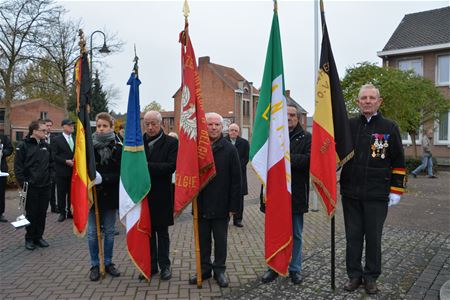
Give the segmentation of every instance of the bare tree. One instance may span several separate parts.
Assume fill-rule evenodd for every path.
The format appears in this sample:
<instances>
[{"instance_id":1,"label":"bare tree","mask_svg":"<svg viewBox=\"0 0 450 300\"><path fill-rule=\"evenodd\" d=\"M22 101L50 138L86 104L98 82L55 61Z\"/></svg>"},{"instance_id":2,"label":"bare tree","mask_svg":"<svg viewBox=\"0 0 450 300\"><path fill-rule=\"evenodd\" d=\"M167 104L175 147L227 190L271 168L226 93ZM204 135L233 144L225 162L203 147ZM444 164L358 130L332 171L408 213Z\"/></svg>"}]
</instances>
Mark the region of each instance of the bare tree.
<instances>
[{"instance_id":1,"label":"bare tree","mask_svg":"<svg viewBox=\"0 0 450 300\"><path fill-rule=\"evenodd\" d=\"M19 83L20 75L29 61L35 58L35 45L31 42L35 37L39 35L39 31L46 27L45 23L52 18L55 8L51 0L8 0L0 3L0 87L3 91L3 95L5 106L5 134L10 135L10 115L11 103L15 97L20 85Z\"/></svg>"}]
</instances>

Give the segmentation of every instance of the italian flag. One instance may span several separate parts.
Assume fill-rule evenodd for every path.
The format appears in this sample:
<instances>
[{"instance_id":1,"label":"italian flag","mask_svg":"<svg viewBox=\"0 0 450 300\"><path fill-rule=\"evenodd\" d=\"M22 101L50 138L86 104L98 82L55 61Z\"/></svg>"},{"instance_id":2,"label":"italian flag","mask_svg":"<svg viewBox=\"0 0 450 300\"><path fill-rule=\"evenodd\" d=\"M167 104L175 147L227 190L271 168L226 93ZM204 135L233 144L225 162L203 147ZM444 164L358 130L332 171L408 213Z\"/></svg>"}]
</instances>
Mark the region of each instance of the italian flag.
<instances>
[{"instance_id":1,"label":"italian flag","mask_svg":"<svg viewBox=\"0 0 450 300\"><path fill-rule=\"evenodd\" d=\"M120 219L126 228L127 233L126 237L128 252L132 261L147 280L150 278L151 272L150 243L151 226L147 195L150 189L150 178L143 143L140 121L139 87L140 81L133 72L127 84L130 86L124 144L121 163L120 183L119 190L120 194L119 203L119 209Z\"/></svg>"},{"instance_id":2,"label":"italian flag","mask_svg":"<svg viewBox=\"0 0 450 300\"><path fill-rule=\"evenodd\" d=\"M266 206L265 223L265 258L269 267L284 277L288 271L288 267L292 254L293 243L292 236L291 179L290 158L290 149L284 81L281 42L277 12L275 11L273 17L272 26L267 53L261 90L257 107L250 151L250 157L252 165L263 185Z\"/></svg>"}]
</instances>

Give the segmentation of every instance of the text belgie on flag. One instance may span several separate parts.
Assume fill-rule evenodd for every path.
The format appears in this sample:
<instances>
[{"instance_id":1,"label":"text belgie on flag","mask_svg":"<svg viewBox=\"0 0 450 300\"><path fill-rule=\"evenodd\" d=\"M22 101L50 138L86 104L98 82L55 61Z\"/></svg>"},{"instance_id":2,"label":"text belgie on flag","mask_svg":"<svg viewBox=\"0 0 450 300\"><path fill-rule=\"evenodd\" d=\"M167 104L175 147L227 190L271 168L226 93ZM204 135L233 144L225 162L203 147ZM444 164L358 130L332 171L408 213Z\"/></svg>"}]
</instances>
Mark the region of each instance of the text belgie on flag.
<instances>
[{"instance_id":1,"label":"text belgie on flag","mask_svg":"<svg viewBox=\"0 0 450 300\"><path fill-rule=\"evenodd\" d=\"M272 26L267 53L262 84L256 112L250 152L250 157L253 167L263 184L266 204L265 225L265 258L269 267L281 275L286 275L292 254L293 241L292 236L291 179L290 156L290 145L287 118L287 109L285 92L280 32L277 12L275 11L273 17Z\"/></svg>"},{"instance_id":2,"label":"text belgie on flag","mask_svg":"<svg viewBox=\"0 0 450 300\"><path fill-rule=\"evenodd\" d=\"M121 163L119 193L119 214L121 222L126 228L126 237L128 252L131 259L144 277L149 279L151 275L151 266L150 245L151 225L150 214L147 195L150 190L151 184L143 142L140 120L139 86L141 82L137 77L135 73L132 73L127 83L130 86L124 142Z\"/></svg>"},{"instance_id":3,"label":"text belgie on flag","mask_svg":"<svg viewBox=\"0 0 450 300\"><path fill-rule=\"evenodd\" d=\"M84 236L87 227L89 210L93 202L92 193L95 177L95 160L88 108L91 98L91 77L90 75L87 54L83 53L77 60L75 68L75 79L77 102L76 143L74 157L74 164L72 173L71 192L71 203L73 215L74 233L80 236Z\"/></svg>"},{"instance_id":4,"label":"text belgie on flag","mask_svg":"<svg viewBox=\"0 0 450 300\"><path fill-rule=\"evenodd\" d=\"M322 44L315 99L316 104L313 119L310 170L311 177L313 185L323 202L326 212L329 217L333 216L337 205L337 194L336 187L337 177L336 173L337 167L341 166L353 156L353 149L347 112L333 55L329 39L324 13L322 11L322 23L323 33Z\"/></svg>"},{"instance_id":5,"label":"text belgie on flag","mask_svg":"<svg viewBox=\"0 0 450 300\"><path fill-rule=\"evenodd\" d=\"M177 159L175 186L175 198L174 213L177 215L194 199L205 185L214 177L216 172L214 162L211 146L207 130L207 125L203 105L200 84L200 78L198 72L195 55L188 32L188 25L186 24L185 30L180 33L180 37L182 60L181 113L180 111L179 143Z\"/></svg>"}]
</instances>

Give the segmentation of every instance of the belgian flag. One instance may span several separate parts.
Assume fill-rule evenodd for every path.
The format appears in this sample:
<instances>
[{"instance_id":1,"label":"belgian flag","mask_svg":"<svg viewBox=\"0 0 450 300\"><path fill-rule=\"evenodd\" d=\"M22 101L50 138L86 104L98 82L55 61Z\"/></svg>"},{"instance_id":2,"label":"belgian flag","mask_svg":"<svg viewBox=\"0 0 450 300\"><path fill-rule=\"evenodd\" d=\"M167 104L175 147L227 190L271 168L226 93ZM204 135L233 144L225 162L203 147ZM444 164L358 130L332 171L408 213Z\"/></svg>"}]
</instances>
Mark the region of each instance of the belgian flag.
<instances>
[{"instance_id":1,"label":"belgian flag","mask_svg":"<svg viewBox=\"0 0 450 300\"><path fill-rule=\"evenodd\" d=\"M322 1L321 0L322 41L322 45L316 90L315 105L315 112L313 118L313 124L310 167L310 172L313 185L323 202L328 216L330 217L334 214L337 200L336 191L336 169L353 157L353 148L347 112L336 66L331 47L326 24Z\"/></svg>"},{"instance_id":2,"label":"belgian flag","mask_svg":"<svg viewBox=\"0 0 450 300\"><path fill-rule=\"evenodd\" d=\"M89 109L91 98L91 79L87 54L83 52L77 60L75 68L75 81L77 108L76 139L76 144L74 156L74 162L71 186L71 202L73 217L74 231L75 235L84 236L87 226L89 210L92 204L92 186L93 188L96 173L95 166L95 160L89 116Z\"/></svg>"}]
</instances>

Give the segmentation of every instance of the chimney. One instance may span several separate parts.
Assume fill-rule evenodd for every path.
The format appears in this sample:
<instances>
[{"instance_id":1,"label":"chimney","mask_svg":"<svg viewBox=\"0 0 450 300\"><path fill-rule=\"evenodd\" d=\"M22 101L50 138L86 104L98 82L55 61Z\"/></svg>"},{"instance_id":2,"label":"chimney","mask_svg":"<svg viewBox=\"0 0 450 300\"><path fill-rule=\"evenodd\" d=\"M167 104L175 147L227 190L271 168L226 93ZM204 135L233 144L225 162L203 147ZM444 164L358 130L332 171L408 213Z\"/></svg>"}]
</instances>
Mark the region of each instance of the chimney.
<instances>
[{"instance_id":1,"label":"chimney","mask_svg":"<svg viewBox=\"0 0 450 300\"><path fill-rule=\"evenodd\" d=\"M205 56L203 57L199 57L199 66L203 64L209 64L210 62L210 58L209 56Z\"/></svg>"},{"instance_id":2,"label":"chimney","mask_svg":"<svg viewBox=\"0 0 450 300\"><path fill-rule=\"evenodd\" d=\"M286 98L290 98L290 90L285 90Z\"/></svg>"}]
</instances>

